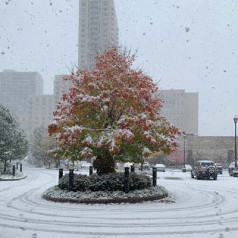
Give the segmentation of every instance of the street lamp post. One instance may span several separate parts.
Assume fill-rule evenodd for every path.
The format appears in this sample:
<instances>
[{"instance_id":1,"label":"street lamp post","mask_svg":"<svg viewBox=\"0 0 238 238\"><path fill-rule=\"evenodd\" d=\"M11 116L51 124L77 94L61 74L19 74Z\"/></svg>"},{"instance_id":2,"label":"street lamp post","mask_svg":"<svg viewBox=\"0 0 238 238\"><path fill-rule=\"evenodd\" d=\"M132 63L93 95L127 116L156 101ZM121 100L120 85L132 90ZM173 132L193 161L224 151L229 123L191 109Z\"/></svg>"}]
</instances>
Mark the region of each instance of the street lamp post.
<instances>
[{"instance_id":1,"label":"street lamp post","mask_svg":"<svg viewBox=\"0 0 238 238\"><path fill-rule=\"evenodd\" d=\"M236 127L238 119L236 115L235 116L234 118L233 118L235 126L235 167L233 171L233 176L237 177L236 176L238 175L237 164L237 150L236 135Z\"/></svg>"},{"instance_id":2,"label":"street lamp post","mask_svg":"<svg viewBox=\"0 0 238 238\"><path fill-rule=\"evenodd\" d=\"M186 157L185 144L186 137L185 133L183 137L184 141L184 165L182 169L182 172L186 172L186 167L185 166L186 162L185 161Z\"/></svg>"}]
</instances>

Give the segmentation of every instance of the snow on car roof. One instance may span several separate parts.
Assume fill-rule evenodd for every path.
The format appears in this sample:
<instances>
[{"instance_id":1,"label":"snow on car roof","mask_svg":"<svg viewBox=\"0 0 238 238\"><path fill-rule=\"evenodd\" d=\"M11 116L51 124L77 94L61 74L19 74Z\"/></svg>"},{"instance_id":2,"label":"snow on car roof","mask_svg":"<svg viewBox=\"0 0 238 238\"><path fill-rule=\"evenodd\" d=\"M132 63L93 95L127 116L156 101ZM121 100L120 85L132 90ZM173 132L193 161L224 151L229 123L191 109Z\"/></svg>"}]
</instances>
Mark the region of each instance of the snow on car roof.
<instances>
[{"instance_id":1,"label":"snow on car roof","mask_svg":"<svg viewBox=\"0 0 238 238\"><path fill-rule=\"evenodd\" d=\"M165 167L165 165L163 164L156 164L155 167Z\"/></svg>"},{"instance_id":2,"label":"snow on car roof","mask_svg":"<svg viewBox=\"0 0 238 238\"><path fill-rule=\"evenodd\" d=\"M234 161L230 163L229 167L235 166L235 161Z\"/></svg>"},{"instance_id":3,"label":"snow on car roof","mask_svg":"<svg viewBox=\"0 0 238 238\"><path fill-rule=\"evenodd\" d=\"M214 164L214 161L210 160L200 160L196 162L204 162L202 163L207 162L213 162Z\"/></svg>"}]
</instances>

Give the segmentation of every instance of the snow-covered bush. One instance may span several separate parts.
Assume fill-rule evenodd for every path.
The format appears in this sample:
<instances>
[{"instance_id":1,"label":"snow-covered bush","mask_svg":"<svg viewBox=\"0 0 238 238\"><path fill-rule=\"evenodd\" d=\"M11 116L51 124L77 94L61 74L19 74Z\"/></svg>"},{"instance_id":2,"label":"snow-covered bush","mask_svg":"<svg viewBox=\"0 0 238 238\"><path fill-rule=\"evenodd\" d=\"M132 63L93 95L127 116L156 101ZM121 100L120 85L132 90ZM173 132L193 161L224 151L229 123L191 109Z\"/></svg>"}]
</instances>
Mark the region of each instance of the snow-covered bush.
<instances>
[{"instance_id":1,"label":"snow-covered bush","mask_svg":"<svg viewBox=\"0 0 238 238\"><path fill-rule=\"evenodd\" d=\"M30 152L28 158L28 162L29 164L37 167L41 167L49 164L49 163L53 164L58 162L59 161L55 160L48 155L48 151L53 149L56 147L54 138L48 136L47 128L43 126L36 128L33 133L32 138L30 149Z\"/></svg>"},{"instance_id":2,"label":"snow-covered bush","mask_svg":"<svg viewBox=\"0 0 238 238\"><path fill-rule=\"evenodd\" d=\"M130 190L134 190L143 189L147 188L151 186L151 179L147 176L144 174L131 173L130 180L130 185L129 183L130 189Z\"/></svg>"},{"instance_id":3,"label":"snow-covered bush","mask_svg":"<svg viewBox=\"0 0 238 238\"><path fill-rule=\"evenodd\" d=\"M113 173L109 174L100 176L95 174L88 176L79 174L75 174L74 177L74 182L73 191L84 191L88 190L95 191L124 191L124 173ZM147 176L145 174L141 174L131 173L130 175L129 184L130 190L139 190L151 187L151 179ZM69 175L67 174L61 178L59 182L59 188L64 189L64 190L69 188L68 187Z\"/></svg>"},{"instance_id":4,"label":"snow-covered bush","mask_svg":"<svg viewBox=\"0 0 238 238\"><path fill-rule=\"evenodd\" d=\"M6 173L10 174L12 170L12 169L9 162L6 162ZM0 174L3 170L4 172L4 162L1 162L0 160Z\"/></svg>"}]
</instances>

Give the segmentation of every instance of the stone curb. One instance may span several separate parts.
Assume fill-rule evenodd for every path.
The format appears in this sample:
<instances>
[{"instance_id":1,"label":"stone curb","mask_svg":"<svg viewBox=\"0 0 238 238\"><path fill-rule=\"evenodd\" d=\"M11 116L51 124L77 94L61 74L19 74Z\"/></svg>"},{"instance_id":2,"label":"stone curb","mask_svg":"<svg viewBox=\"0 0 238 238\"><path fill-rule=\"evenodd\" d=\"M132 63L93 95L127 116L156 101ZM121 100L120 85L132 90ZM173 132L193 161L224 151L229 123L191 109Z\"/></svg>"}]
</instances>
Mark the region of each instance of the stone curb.
<instances>
[{"instance_id":1,"label":"stone curb","mask_svg":"<svg viewBox=\"0 0 238 238\"><path fill-rule=\"evenodd\" d=\"M15 181L24 179L28 176L26 175L23 176L19 178L9 179L4 179L0 178L0 181Z\"/></svg>"},{"instance_id":2,"label":"stone curb","mask_svg":"<svg viewBox=\"0 0 238 238\"><path fill-rule=\"evenodd\" d=\"M168 197L168 193L166 192L165 192L161 194L147 196L141 197L122 198L110 199L85 199L67 198L61 198L55 197L45 194L41 197L44 198L46 200L56 202L67 203L86 204L110 204L114 203L118 204L123 203L139 203L143 202L159 200Z\"/></svg>"}]
</instances>

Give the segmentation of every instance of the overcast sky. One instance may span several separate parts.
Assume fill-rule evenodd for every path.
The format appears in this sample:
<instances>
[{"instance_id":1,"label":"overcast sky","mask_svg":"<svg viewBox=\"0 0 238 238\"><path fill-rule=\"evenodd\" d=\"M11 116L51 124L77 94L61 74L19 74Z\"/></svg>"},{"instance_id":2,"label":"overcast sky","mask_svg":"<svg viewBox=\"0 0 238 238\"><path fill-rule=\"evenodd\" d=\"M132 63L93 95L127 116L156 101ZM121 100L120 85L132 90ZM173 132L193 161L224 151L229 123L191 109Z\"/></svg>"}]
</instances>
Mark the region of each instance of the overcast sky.
<instances>
[{"instance_id":1,"label":"overcast sky","mask_svg":"<svg viewBox=\"0 0 238 238\"><path fill-rule=\"evenodd\" d=\"M234 126L233 117L238 111L238 0L232 0L115 0L120 36L120 44L128 49L138 50L137 65L141 67L157 82L160 89L184 89L188 92L199 92L199 135L214 136L234 135ZM53 94L53 79L55 74L64 74L69 72L77 63L78 25L78 0L0 0L0 72L4 69L11 69L19 71L37 71L42 75L45 82L44 93Z\"/></svg>"}]
</instances>

